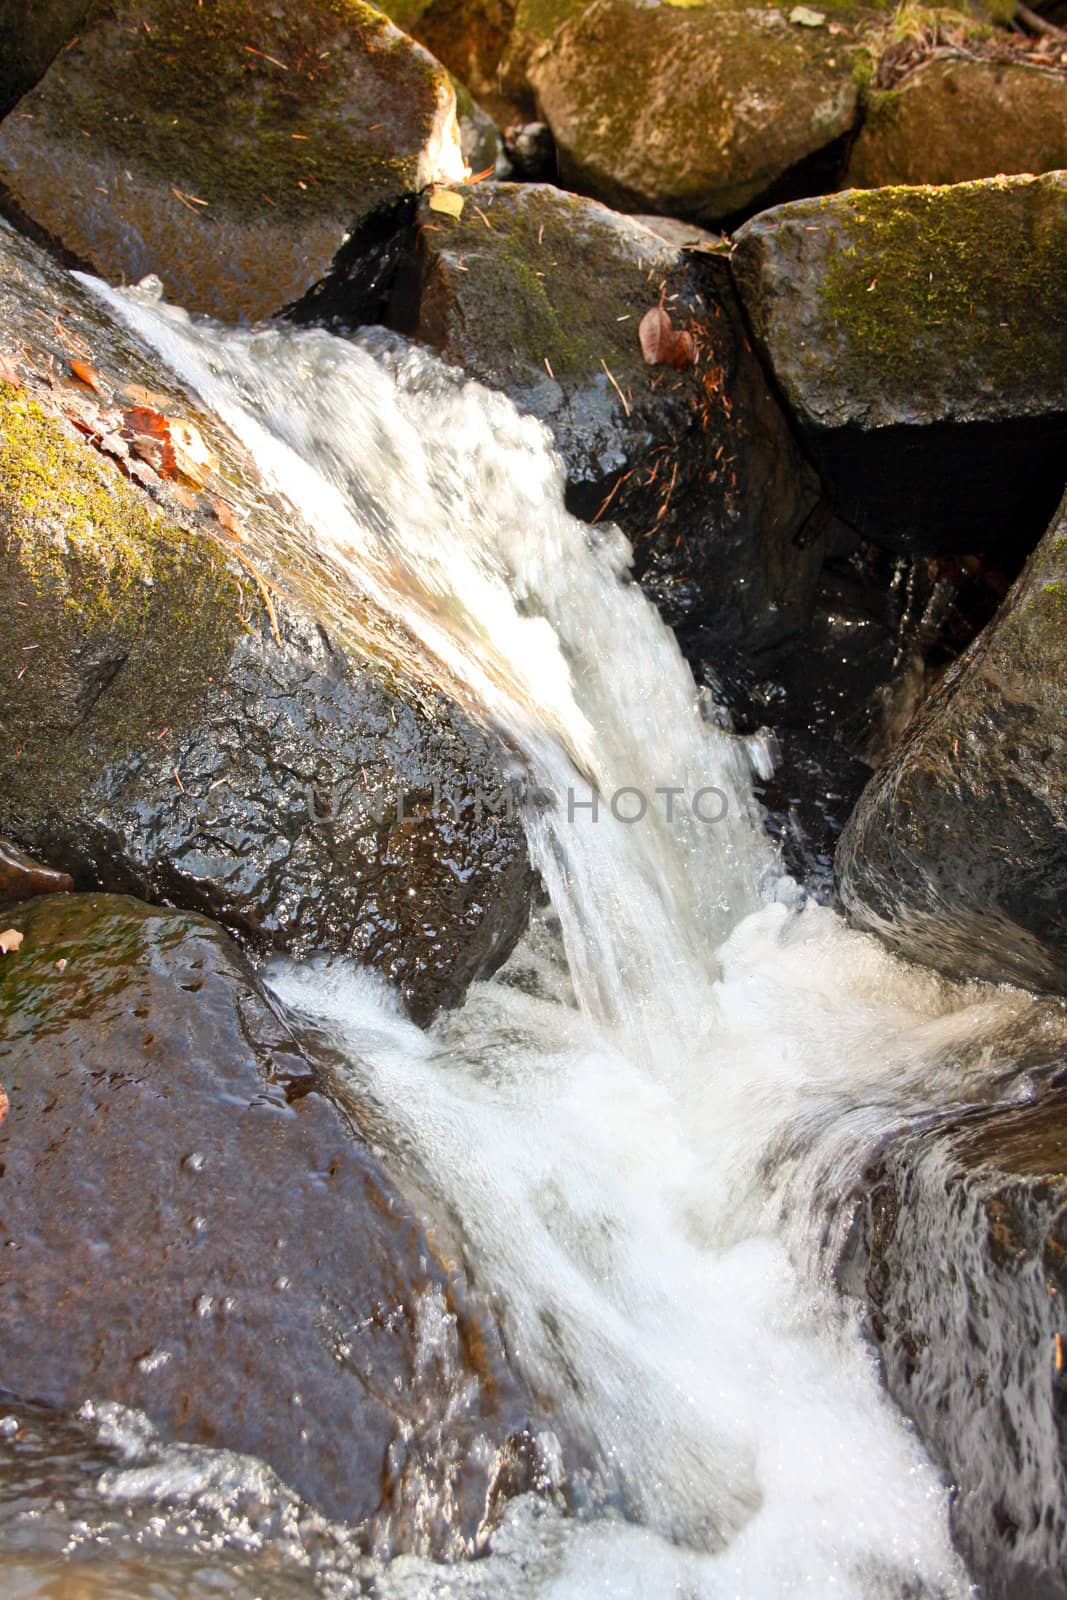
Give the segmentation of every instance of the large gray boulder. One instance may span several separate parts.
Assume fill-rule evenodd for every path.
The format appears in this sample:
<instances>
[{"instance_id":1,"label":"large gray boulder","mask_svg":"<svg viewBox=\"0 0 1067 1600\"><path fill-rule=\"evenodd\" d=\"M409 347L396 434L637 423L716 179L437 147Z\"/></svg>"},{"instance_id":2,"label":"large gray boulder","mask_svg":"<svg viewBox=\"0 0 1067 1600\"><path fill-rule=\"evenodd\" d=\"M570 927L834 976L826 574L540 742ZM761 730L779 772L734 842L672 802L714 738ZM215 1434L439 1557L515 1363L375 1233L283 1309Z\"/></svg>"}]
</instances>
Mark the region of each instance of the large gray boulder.
<instances>
[{"instance_id":1,"label":"large gray boulder","mask_svg":"<svg viewBox=\"0 0 1067 1600\"><path fill-rule=\"evenodd\" d=\"M259 7L205 0L200 6L170 0L121 0L93 6L77 37L0 127L0 178L9 204L111 281L136 281L150 272L163 278L170 300L228 318L262 318L294 300L322 276L360 217L439 176L460 177L463 170L454 88L442 66L364 0L316 0Z\"/></svg>"},{"instance_id":2,"label":"large gray boulder","mask_svg":"<svg viewBox=\"0 0 1067 1600\"><path fill-rule=\"evenodd\" d=\"M113 1401L145 1412L169 1438L255 1454L328 1515L356 1523L382 1552L407 1548L451 1558L476 1553L494 1476L523 1413L491 1319L480 1312L458 1272L441 1266L412 1210L340 1112L316 1087L315 1069L229 937L202 918L155 910L123 896L48 896L5 911L5 922L25 935L0 972L0 1077L10 1104L0 1132L0 1343L5 1391L69 1411L88 1401Z\"/></svg>"},{"instance_id":3,"label":"large gray boulder","mask_svg":"<svg viewBox=\"0 0 1067 1600\"><path fill-rule=\"evenodd\" d=\"M0 834L78 882L206 912L258 949L343 950L382 968L420 1020L461 999L470 980L505 957L526 922L531 878L521 825L503 812L464 810L459 820L434 788L461 796L501 788L494 747L451 704L356 661L298 598L295 576L273 580L272 616L245 552L277 548L286 533L236 445L69 280L5 230L0 232L0 340L25 351L22 389L0 382L0 630ZM246 544L238 545L217 522L185 510L170 485L157 477L150 493L120 473L144 467L97 450L56 406L99 403L83 385L84 402L33 374L66 371L70 340L94 356L100 389L118 393L129 378L151 388L174 416L194 414L220 458L230 492L247 502ZM93 411L81 425L96 437L112 426Z\"/></svg>"},{"instance_id":4,"label":"large gray boulder","mask_svg":"<svg viewBox=\"0 0 1067 1600\"><path fill-rule=\"evenodd\" d=\"M1060 496L1067 443L1067 173L928 188L891 188L798 202L765 212L737 232L732 266L757 342L823 471L845 520L885 548L915 552L995 550L1019 564L1040 535Z\"/></svg>"},{"instance_id":5,"label":"large gray boulder","mask_svg":"<svg viewBox=\"0 0 1067 1600\"><path fill-rule=\"evenodd\" d=\"M1067 499L994 620L927 699L894 754L869 783L837 848L836 879L841 900L852 921L877 933L900 952L959 977L1014 981L1037 989L1067 993Z\"/></svg>"}]
</instances>

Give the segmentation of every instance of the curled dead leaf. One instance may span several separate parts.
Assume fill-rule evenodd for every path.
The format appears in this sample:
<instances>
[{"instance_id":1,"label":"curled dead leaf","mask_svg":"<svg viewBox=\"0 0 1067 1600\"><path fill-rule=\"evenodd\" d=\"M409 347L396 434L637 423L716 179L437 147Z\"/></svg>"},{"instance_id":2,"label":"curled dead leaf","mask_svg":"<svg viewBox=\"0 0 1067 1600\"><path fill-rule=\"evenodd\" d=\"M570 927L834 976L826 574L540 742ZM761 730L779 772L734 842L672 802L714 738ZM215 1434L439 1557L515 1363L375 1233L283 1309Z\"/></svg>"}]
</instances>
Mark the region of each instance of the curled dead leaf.
<instances>
[{"instance_id":1,"label":"curled dead leaf","mask_svg":"<svg viewBox=\"0 0 1067 1600\"><path fill-rule=\"evenodd\" d=\"M677 368L685 368L696 364L697 356L696 344L692 334L684 330L676 332L671 359L671 364Z\"/></svg>"},{"instance_id":2,"label":"curled dead leaf","mask_svg":"<svg viewBox=\"0 0 1067 1600\"><path fill-rule=\"evenodd\" d=\"M641 321L638 331L640 344L644 360L650 365L670 363L674 346L674 329L668 313L659 305L647 311Z\"/></svg>"},{"instance_id":3,"label":"curled dead leaf","mask_svg":"<svg viewBox=\"0 0 1067 1600\"><path fill-rule=\"evenodd\" d=\"M17 951L23 942L24 935L16 929L10 928L0 933L0 953L5 954Z\"/></svg>"},{"instance_id":4,"label":"curled dead leaf","mask_svg":"<svg viewBox=\"0 0 1067 1600\"><path fill-rule=\"evenodd\" d=\"M76 358L70 358L69 364L71 372L76 379L98 393L102 393L102 388L99 375L94 367L88 363Z\"/></svg>"},{"instance_id":5,"label":"curled dead leaf","mask_svg":"<svg viewBox=\"0 0 1067 1600\"><path fill-rule=\"evenodd\" d=\"M195 426L186 420L171 418L151 407L137 406L123 412L124 428L132 453L153 467L160 476L171 480L182 478L197 488L203 487L210 473L218 463Z\"/></svg>"}]
</instances>

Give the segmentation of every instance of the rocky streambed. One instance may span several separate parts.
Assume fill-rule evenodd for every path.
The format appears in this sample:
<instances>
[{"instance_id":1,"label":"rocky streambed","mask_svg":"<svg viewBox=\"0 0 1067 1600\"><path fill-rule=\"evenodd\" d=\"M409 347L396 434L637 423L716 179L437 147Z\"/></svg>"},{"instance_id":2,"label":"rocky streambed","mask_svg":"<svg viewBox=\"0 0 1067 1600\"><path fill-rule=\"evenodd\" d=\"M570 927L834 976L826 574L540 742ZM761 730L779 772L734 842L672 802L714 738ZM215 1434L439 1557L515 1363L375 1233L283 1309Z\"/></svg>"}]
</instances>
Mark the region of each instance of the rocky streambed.
<instances>
[{"instance_id":1,"label":"rocky streambed","mask_svg":"<svg viewBox=\"0 0 1067 1600\"><path fill-rule=\"evenodd\" d=\"M336 1048L267 994L261 964L273 957L352 958L390 983L407 1018L445 1041L465 997L537 988L524 955L553 883L530 860L539 825L500 798L530 776L520 737L481 704L446 649L432 653L367 584L354 604L337 559L240 428L69 267L89 270L240 325L327 330L417 390L436 381L405 368L409 341L510 400L559 454L559 490L596 551L622 530L633 554L610 559L658 608L693 673L707 726L747 740L757 769L758 824L801 889L919 969L1040 994L1041 1031L918 1114L895 1102L836 1183L831 1267L881 1359L885 1383L950 1485L953 1537L988 1600L1064 1595L1062 1003L1067 969L1067 760L1064 753L1067 401L1067 67L1054 20L1023 38L972 14L913 19L879 10L608 4L550 7L320 4L302 8L122 3L0 9L5 114L0 125L0 689L0 923L12 936L0 961L1 1384L23 1433L68 1428L84 1401L142 1411L163 1439L260 1457L314 1514L354 1528L361 1555L459 1561L484 1552L525 1494L581 1517L594 1502L595 1428L570 1424L463 1231L374 1098L338 1093ZM465 599L438 573L411 600L455 631ZM527 492L494 457L483 493L524 509ZM459 483L442 491L444 527L472 513ZM336 450L397 452L383 428ZM528 572L514 629L542 603ZM631 695L648 746L659 713ZM399 546L384 587L413 582ZM481 647L508 694L499 639ZM608 1502L640 1522L629 1489ZM563 560L545 530L544 570Z\"/></svg>"}]
</instances>

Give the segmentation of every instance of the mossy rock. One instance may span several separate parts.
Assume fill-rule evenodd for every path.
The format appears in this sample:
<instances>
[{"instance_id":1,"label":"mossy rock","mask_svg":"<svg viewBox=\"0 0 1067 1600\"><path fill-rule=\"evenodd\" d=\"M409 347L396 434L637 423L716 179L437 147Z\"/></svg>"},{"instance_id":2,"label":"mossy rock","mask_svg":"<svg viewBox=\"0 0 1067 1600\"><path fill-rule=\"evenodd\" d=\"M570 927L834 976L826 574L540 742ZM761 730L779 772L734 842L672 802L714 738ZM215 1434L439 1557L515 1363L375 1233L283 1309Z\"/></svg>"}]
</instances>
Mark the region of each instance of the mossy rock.
<instances>
[{"instance_id":1,"label":"mossy rock","mask_svg":"<svg viewBox=\"0 0 1067 1600\"><path fill-rule=\"evenodd\" d=\"M353 225L368 212L441 174L456 178L462 171L454 92L443 68L363 0L318 0L261 7L252 0L205 0L201 6L172 5L171 0L95 0L81 33L0 129L0 175L9 203L106 278L133 281L154 271L175 301L228 318L265 316L296 298L324 274Z\"/></svg>"},{"instance_id":2,"label":"mossy rock","mask_svg":"<svg viewBox=\"0 0 1067 1600\"><path fill-rule=\"evenodd\" d=\"M853 921L876 932L902 953L958 977L983 977L1067 995L1067 499L995 619L927 701L893 756L866 788L837 849L836 874L841 900Z\"/></svg>"},{"instance_id":3,"label":"mossy rock","mask_svg":"<svg viewBox=\"0 0 1067 1600\"><path fill-rule=\"evenodd\" d=\"M503 127L523 114L517 98L509 93L500 68L507 50L516 9L515 0L388 0L380 7L404 31L420 41L439 60L446 65Z\"/></svg>"},{"instance_id":4,"label":"mossy rock","mask_svg":"<svg viewBox=\"0 0 1067 1600\"><path fill-rule=\"evenodd\" d=\"M1012 544L1017 565L1038 539L1060 496L1067 429L1067 174L1003 178L947 187L900 187L839 195L777 207L748 223L736 236L731 263L757 342L833 486L846 519L888 548L974 551Z\"/></svg>"},{"instance_id":5,"label":"mossy rock","mask_svg":"<svg viewBox=\"0 0 1067 1600\"><path fill-rule=\"evenodd\" d=\"M167 1438L252 1454L269 1464L288 1487L330 1515L360 1526L368 1544L448 1557L477 1551L499 1449L526 1417L491 1323L477 1311L459 1270L443 1267L409 1204L353 1129L351 1118L323 1094L316 1068L230 938L204 918L152 908L130 897L95 895L48 896L4 912L24 941L0 968L0 1075L9 1103L0 1135L0 1326L6 1392L72 1413L89 1397L142 1410ZM429 1337L448 1341L448 1380L425 1354Z\"/></svg>"},{"instance_id":6,"label":"mossy rock","mask_svg":"<svg viewBox=\"0 0 1067 1600\"><path fill-rule=\"evenodd\" d=\"M772 6L643 4L638 0L596 0L583 7L521 6L515 34L524 26L543 42L527 44L528 72L540 113L553 129L564 181L623 209L655 211L706 222L722 221L750 205L789 170L849 133L859 113L850 29L842 33L791 24L784 9Z\"/></svg>"},{"instance_id":7,"label":"mossy rock","mask_svg":"<svg viewBox=\"0 0 1067 1600\"><path fill-rule=\"evenodd\" d=\"M869 95L865 123L851 153L846 180L847 187L875 188L898 184L953 184L1004 174L1036 174L1067 167L1067 75L1029 65L980 60L935 60L920 68L897 90Z\"/></svg>"},{"instance_id":8,"label":"mossy rock","mask_svg":"<svg viewBox=\"0 0 1067 1600\"><path fill-rule=\"evenodd\" d=\"M494 747L449 704L349 656L324 630L316 604L276 596L276 638L259 587L225 547L222 530L153 501L58 413L54 393L25 362L26 387L0 384L0 750L0 834L85 887L100 887L209 913L257 949L348 951L387 972L420 1019L462 998L469 982L507 954L526 922L531 878L521 825L503 813L456 817L434 802L434 783L454 794L501 788ZM63 372L71 339L94 356L103 386L118 390L130 377L170 396L173 415L192 404L173 375L152 365L88 294L29 245L0 228L0 347L28 350L38 371ZM279 548L287 534L246 460L218 424L194 412L217 454L226 483L249 486L245 554ZM314 591L313 577L294 570L279 581L293 593Z\"/></svg>"}]
</instances>

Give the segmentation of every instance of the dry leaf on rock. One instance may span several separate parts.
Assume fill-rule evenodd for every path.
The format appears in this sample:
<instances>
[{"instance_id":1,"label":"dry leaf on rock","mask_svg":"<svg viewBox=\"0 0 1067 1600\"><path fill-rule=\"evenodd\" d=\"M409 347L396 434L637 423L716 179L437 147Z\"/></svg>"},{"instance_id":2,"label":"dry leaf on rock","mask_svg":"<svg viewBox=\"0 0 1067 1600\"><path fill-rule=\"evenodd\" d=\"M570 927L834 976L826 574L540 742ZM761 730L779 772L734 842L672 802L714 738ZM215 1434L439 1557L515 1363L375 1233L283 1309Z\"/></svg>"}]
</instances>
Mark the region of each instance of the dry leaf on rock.
<instances>
[{"instance_id":1,"label":"dry leaf on rock","mask_svg":"<svg viewBox=\"0 0 1067 1600\"><path fill-rule=\"evenodd\" d=\"M0 381L18 389L23 387L23 381L15 366L13 357L0 351Z\"/></svg>"},{"instance_id":2,"label":"dry leaf on rock","mask_svg":"<svg viewBox=\"0 0 1067 1600\"><path fill-rule=\"evenodd\" d=\"M76 379L99 394L102 388L99 376L96 370L88 363L75 358L71 358L69 364L71 372Z\"/></svg>"},{"instance_id":3,"label":"dry leaf on rock","mask_svg":"<svg viewBox=\"0 0 1067 1600\"><path fill-rule=\"evenodd\" d=\"M465 203L462 196L450 189L435 186L431 189L428 202L431 210L457 218L461 217Z\"/></svg>"},{"instance_id":4,"label":"dry leaf on rock","mask_svg":"<svg viewBox=\"0 0 1067 1600\"><path fill-rule=\"evenodd\" d=\"M24 935L12 927L0 933L0 953L5 954L17 951L23 942Z\"/></svg>"},{"instance_id":5,"label":"dry leaf on rock","mask_svg":"<svg viewBox=\"0 0 1067 1600\"><path fill-rule=\"evenodd\" d=\"M0 1085L0 1124L2 1124L8 1114L9 1106L9 1100L6 1091L2 1085Z\"/></svg>"},{"instance_id":6,"label":"dry leaf on rock","mask_svg":"<svg viewBox=\"0 0 1067 1600\"><path fill-rule=\"evenodd\" d=\"M646 312L640 323L638 332L642 352L645 362L651 365L670 363L674 346L674 329L668 313L658 305Z\"/></svg>"}]
</instances>

